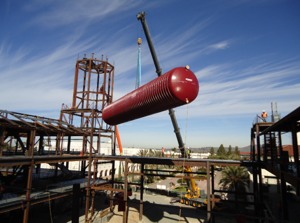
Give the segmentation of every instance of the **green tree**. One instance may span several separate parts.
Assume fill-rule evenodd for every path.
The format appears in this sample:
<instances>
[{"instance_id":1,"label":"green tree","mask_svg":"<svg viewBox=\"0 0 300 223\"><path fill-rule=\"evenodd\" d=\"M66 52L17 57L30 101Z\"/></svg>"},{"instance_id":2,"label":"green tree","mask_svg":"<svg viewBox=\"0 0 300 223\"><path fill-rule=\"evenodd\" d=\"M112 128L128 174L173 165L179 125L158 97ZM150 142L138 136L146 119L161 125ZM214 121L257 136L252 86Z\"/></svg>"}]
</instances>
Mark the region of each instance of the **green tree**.
<instances>
[{"instance_id":1,"label":"green tree","mask_svg":"<svg viewBox=\"0 0 300 223\"><path fill-rule=\"evenodd\" d=\"M229 158L232 154L232 149L231 145L229 145L227 153L227 155Z\"/></svg>"},{"instance_id":2,"label":"green tree","mask_svg":"<svg viewBox=\"0 0 300 223\"><path fill-rule=\"evenodd\" d=\"M142 149L138 151L138 156L145 157L162 157L162 152L161 150L151 149ZM160 165L151 164L147 164L146 166L145 164L145 168L152 169L148 172L152 174L155 172L157 175L159 170L164 168L167 167L168 169L168 166ZM147 176L147 182L149 183L153 183L155 181L155 177L153 176Z\"/></svg>"},{"instance_id":3,"label":"green tree","mask_svg":"<svg viewBox=\"0 0 300 223\"><path fill-rule=\"evenodd\" d=\"M143 157L148 157L149 155L149 150L145 149L141 149L140 151L139 149L138 156Z\"/></svg>"},{"instance_id":4,"label":"green tree","mask_svg":"<svg viewBox=\"0 0 300 223\"><path fill-rule=\"evenodd\" d=\"M154 153L154 157L163 157L163 155L162 151L158 150L155 150Z\"/></svg>"},{"instance_id":5,"label":"green tree","mask_svg":"<svg viewBox=\"0 0 300 223\"><path fill-rule=\"evenodd\" d=\"M235 149L234 154L240 156L240 152L238 146L236 146Z\"/></svg>"},{"instance_id":6,"label":"green tree","mask_svg":"<svg viewBox=\"0 0 300 223\"><path fill-rule=\"evenodd\" d=\"M217 154L220 159L221 159L224 158L222 159L226 158L226 151L222 143L217 151Z\"/></svg>"},{"instance_id":7,"label":"green tree","mask_svg":"<svg viewBox=\"0 0 300 223\"><path fill-rule=\"evenodd\" d=\"M176 154L177 148L175 146L172 150L173 153L172 153L171 157L174 158L175 156L175 152Z\"/></svg>"},{"instance_id":8,"label":"green tree","mask_svg":"<svg viewBox=\"0 0 300 223\"><path fill-rule=\"evenodd\" d=\"M222 170L222 175L220 180L219 185L221 185L224 190L234 191L235 193L235 198L236 204L237 206L237 201L241 193L242 193L246 192L246 188L249 184L250 180L250 176L247 169L245 167L229 166Z\"/></svg>"},{"instance_id":9,"label":"green tree","mask_svg":"<svg viewBox=\"0 0 300 223\"><path fill-rule=\"evenodd\" d=\"M210 152L210 156L213 156L215 153L214 147L211 147Z\"/></svg>"}]
</instances>

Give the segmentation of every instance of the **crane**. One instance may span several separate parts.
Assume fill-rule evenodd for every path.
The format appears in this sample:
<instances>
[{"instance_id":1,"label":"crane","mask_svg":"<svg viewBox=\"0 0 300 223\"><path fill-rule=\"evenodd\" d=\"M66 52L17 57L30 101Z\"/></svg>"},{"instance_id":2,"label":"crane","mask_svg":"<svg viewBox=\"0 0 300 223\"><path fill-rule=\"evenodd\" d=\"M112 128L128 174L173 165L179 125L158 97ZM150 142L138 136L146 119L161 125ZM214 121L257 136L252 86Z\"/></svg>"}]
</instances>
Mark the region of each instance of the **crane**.
<instances>
[{"instance_id":1,"label":"crane","mask_svg":"<svg viewBox=\"0 0 300 223\"><path fill-rule=\"evenodd\" d=\"M146 20L146 16L145 12L141 12L137 15L137 19L141 21L143 28L148 44L154 63L156 70L157 75L160 76L162 75L162 70L159 63L155 50L150 33L148 25ZM174 131L176 135L179 146L179 148L183 157L187 157L184 144L181 135L180 130L178 126L177 120L175 114L174 109L169 109L169 114L173 125Z\"/></svg>"},{"instance_id":2,"label":"crane","mask_svg":"<svg viewBox=\"0 0 300 223\"><path fill-rule=\"evenodd\" d=\"M192 177L192 168L188 166L184 166L187 177L188 190L184 197L180 199L182 204L183 203L190 205L199 207L205 204L206 203L206 199L201 198L200 187L199 189L195 181ZM150 33L150 32L146 19L146 14L145 12L141 12L137 14L137 19L140 20L146 37L147 41L152 57L156 70L157 75L160 76L162 75L162 69L159 63L158 59L153 43ZM173 126L174 130L178 143L182 158L186 158L188 157L185 148L177 121L175 114L174 109L169 109L169 115L171 119Z\"/></svg>"}]
</instances>

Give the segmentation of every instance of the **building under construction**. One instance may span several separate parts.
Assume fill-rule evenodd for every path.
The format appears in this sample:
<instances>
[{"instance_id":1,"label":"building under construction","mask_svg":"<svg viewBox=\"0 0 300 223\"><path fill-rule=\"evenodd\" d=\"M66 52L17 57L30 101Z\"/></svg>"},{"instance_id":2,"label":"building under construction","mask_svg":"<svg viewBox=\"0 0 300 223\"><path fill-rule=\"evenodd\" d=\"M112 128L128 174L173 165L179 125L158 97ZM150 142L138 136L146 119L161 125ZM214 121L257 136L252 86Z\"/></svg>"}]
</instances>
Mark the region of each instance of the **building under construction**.
<instances>
[{"instance_id":1,"label":"building under construction","mask_svg":"<svg viewBox=\"0 0 300 223\"><path fill-rule=\"evenodd\" d=\"M139 221L143 221L144 204L143 199L145 190L144 177L152 175L177 178L196 179L198 172L191 167L201 167L206 170L207 190L205 205L193 207L206 213L206 222L219 222L220 217L242 222L274 222L278 220L284 222L290 221L291 215L288 208L287 183L293 186L298 197L300 190L299 143L297 139L300 129L300 107L283 118L279 120L268 122L264 120L253 123L251 130L251 160L243 161L199 159L189 159L186 153L181 139L179 138L179 148L182 152L182 158L153 158L117 155L118 135L117 125L121 123L169 109L171 118L175 130L177 124L172 111L174 107L179 106L192 102L198 94L198 86L194 85L193 76L188 76L188 95L177 94L169 94L173 87L165 84L171 75L191 75L190 67L176 68L163 75L159 72L159 64L155 63L159 78L135 90L130 95L141 95L137 102L127 95L122 98L117 103L113 102L114 84L114 67L107 59L92 57L84 57L76 61L72 106L62 105L60 119L54 119L4 110L0 111L0 156L1 185L0 218L12 219L16 222L32 222L33 211L45 205L50 207L54 204L62 208L66 206L71 207L71 211L65 213L74 222L79 222L79 216L83 213L85 222L109 222L108 216L114 215L114 209L117 205L124 223L128 222L129 208L129 198L132 186L139 187ZM253 201L245 201L235 200L235 207L249 205L254 207L250 210L244 208L222 209L222 206L231 201L220 201L215 199L222 191L236 195L237 191L225 191L215 188L215 170L227 166L245 166L252 174L252 189L246 194L254 197ZM264 168L273 174L278 183L281 220L277 219L271 209L266 206L264 185L262 174ZM291 152L284 151L281 139L282 134L292 134L292 148ZM184 171L177 172L169 168L161 169L159 173L154 174L152 170L153 165L176 167L186 167ZM111 165L110 179L100 176L101 165ZM116 178L116 162L121 162L125 165L121 180ZM97 195L104 192L107 196L107 206L99 209L96 204L102 198ZM109 139L110 145L110 153L103 154L102 139ZM139 182L132 182L128 179L132 174L140 177ZM146 35L148 28L142 13L138 19L142 20ZM81 150L72 150L74 144L81 143ZM72 170L70 166L75 163L80 169ZM133 165L139 166L134 171L129 167ZM18 220L8 215L21 216ZM84 213L80 212L84 202ZM176 132L177 139L181 135ZM129 102L134 104L128 106Z\"/></svg>"},{"instance_id":2,"label":"building under construction","mask_svg":"<svg viewBox=\"0 0 300 223\"><path fill-rule=\"evenodd\" d=\"M256 121L251 129L251 161L246 162L177 158L156 158L116 156L116 126L106 124L102 118L102 111L113 100L114 67L106 60L100 60L93 57L76 61L74 84L73 102L71 107L63 105L59 120L2 110L0 114L1 142L1 156L0 160L1 172L1 186L0 217L18 211L23 213L23 222L30 222L30 210L43 204L57 200L65 199L72 200L72 218L75 223L79 216L79 197L85 198L85 221L90 222L97 219L95 205L95 193L102 191L108 191L111 198L107 215L116 204L114 194L121 192L125 195L122 198L124 222L127 222L128 210L127 202L129 187L135 184L128 181L128 176L134 174L141 176L140 187L140 219L142 219L143 205L144 182L143 177L149 175L149 170L144 167L150 164L178 166L182 165L196 167L200 166L207 169L207 190L210 195L214 195L221 191L214 189L214 170L216 166L246 166L253 175L253 189L250 193L254 196L254 211L259 219L270 218L270 215L266 216L262 175L260 170L267 169L278 179L283 220L289 218L289 214L286 185L291 184L299 195L299 150L297 135L299 131L300 107L279 121L273 122ZM124 182L115 181L115 161L124 162ZM292 152L284 151L281 141L281 135L291 133L292 139ZM104 163L112 166L111 178L107 180L100 177L98 171ZM111 143L111 154L101 155L101 138L109 138ZM214 211L212 201L208 195L207 220L212 222L219 213ZM71 151L72 143L79 141L83 144L81 151ZM72 162L77 162L81 169L77 171L68 169ZM138 171L130 172L129 165L139 165ZM172 177L171 171L166 171L166 177ZM48 164L50 168L42 168L42 164ZM9 198L2 199L7 194L14 195ZM105 214L101 213L97 218L103 218ZM49 147L50 142L54 144ZM194 176L183 176L192 178ZM244 215L250 217L249 213Z\"/></svg>"}]
</instances>

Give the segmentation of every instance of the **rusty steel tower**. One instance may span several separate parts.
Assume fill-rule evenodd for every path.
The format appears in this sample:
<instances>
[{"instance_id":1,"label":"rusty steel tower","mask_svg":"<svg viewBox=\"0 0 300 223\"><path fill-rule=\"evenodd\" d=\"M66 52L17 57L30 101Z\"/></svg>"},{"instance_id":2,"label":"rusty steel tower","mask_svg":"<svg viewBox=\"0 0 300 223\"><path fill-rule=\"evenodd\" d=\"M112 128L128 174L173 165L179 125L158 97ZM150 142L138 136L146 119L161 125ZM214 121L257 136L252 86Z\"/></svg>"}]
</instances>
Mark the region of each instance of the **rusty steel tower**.
<instances>
[{"instance_id":1,"label":"rusty steel tower","mask_svg":"<svg viewBox=\"0 0 300 223\"><path fill-rule=\"evenodd\" d=\"M107 137L112 139L114 130L111 126L106 124L102 119L102 112L103 108L112 102L114 81L114 66L106 60L94 58L94 53L91 58L84 57L76 62L74 82L73 97L71 108L63 104L60 119L73 125L81 129L85 134L83 141L83 153L100 153L100 137Z\"/></svg>"},{"instance_id":2,"label":"rusty steel tower","mask_svg":"<svg viewBox=\"0 0 300 223\"><path fill-rule=\"evenodd\" d=\"M85 134L78 138L78 140L82 140L82 154L100 154L101 150L101 138L109 138L112 145L111 155L115 155L115 148L114 144L115 140L115 131L114 127L107 124L102 120L102 111L104 107L111 103L113 98L114 74L114 66L108 62L108 59L103 60L103 56L99 59L95 58L93 53L90 59L85 56L81 59L77 60L75 70L74 84L72 105L69 107L63 104L61 112L60 120L73 125L80 129ZM81 167L82 173L84 174L86 166L84 162ZM93 171L96 175L97 170ZM90 164L88 168L92 168Z\"/></svg>"},{"instance_id":3,"label":"rusty steel tower","mask_svg":"<svg viewBox=\"0 0 300 223\"><path fill-rule=\"evenodd\" d=\"M89 222L89 213L92 187L97 184L98 161L92 158L93 154L101 154L101 144L102 138L109 138L111 143L111 155L115 155L115 128L105 123L102 118L102 111L104 107L111 103L113 98L114 74L114 66L108 62L108 59L105 60L101 59L94 58L94 53L90 59L85 56L81 59L77 60L76 64L74 81L73 98L71 107L64 105L62 107L60 119L79 128L84 133L79 140L82 140L82 148L81 153L89 156L88 162L86 165L86 161L82 161L81 168L82 175L84 176L86 172L86 168L88 168L88 176L86 190L86 222ZM112 162L112 168L114 171L114 162Z\"/></svg>"}]
</instances>

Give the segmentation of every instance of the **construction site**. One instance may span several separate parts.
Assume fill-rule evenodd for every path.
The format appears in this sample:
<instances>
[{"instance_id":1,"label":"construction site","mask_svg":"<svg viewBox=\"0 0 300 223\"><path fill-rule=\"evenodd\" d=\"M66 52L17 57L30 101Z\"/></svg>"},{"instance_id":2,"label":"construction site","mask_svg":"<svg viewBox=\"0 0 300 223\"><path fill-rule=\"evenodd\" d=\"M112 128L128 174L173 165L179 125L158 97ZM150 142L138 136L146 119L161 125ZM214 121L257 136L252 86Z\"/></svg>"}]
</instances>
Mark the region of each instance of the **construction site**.
<instances>
[{"instance_id":1,"label":"construction site","mask_svg":"<svg viewBox=\"0 0 300 223\"><path fill-rule=\"evenodd\" d=\"M298 137L300 129L300 106L284 117L277 120L273 114L271 122L258 118L249 129L250 159L244 160L223 160L190 158L182 139L173 108L191 103L197 97L199 89L198 80L188 66L175 68L163 75L153 44L145 15L142 11L137 17L142 25L158 77L145 85L139 86L132 92L114 102L114 82L115 68L108 59L98 58L93 54L76 60L72 103L70 106L63 104L59 119L55 119L0 109L0 193L0 218L2 222L123 222L297 222L298 212L293 210L299 207L300 181L299 146ZM122 141L117 125L166 110L168 109L180 152L180 157L148 157L123 155ZM251 173L251 187L243 194L217 187L221 169L234 166L243 166ZM160 177L164 179L185 179L189 190L180 194L165 188L152 189L146 186L145 179L150 176ZM276 182L276 196L270 195L263 178L262 170L269 171ZM290 151L284 150L281 138L283 134L291 134L292 143ZM194 183L205 177L205 192ZM292 187L296 198L291 201L288 187ZM236 199L224 199L220 196L223 194L234 195ZM103 173L103 165L109 166L111 171ZM109 148L102 148L104 140L109 143ZM252 199L237 199L238 195L242 197L251 197ZM122 172L117 172L121 163L123 167ZM74 150L75 145L80 148Z\"/></svg>"}]
</instances>

